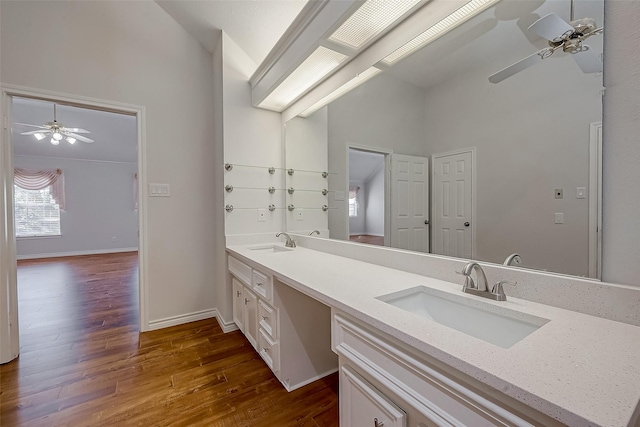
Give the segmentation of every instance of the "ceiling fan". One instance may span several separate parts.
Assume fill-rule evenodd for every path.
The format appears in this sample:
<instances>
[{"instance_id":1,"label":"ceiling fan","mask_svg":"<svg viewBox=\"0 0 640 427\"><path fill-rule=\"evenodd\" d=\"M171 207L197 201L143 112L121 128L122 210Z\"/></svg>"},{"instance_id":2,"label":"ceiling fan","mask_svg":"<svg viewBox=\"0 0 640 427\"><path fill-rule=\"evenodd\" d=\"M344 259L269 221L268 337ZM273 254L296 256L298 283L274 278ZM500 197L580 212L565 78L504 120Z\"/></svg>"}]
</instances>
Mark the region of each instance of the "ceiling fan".
<instances>
[{"instance_id":1,"label":"ceiling fan","mask_svg":"<svg viewBox=\"0 0 640 427\"><path fill-rule=\"evenodd\" d=\"M602 34L603 28L596 25L595 19L585 18L574 20L574 4L571 0L571 21L568 23L554 13L549 14L536 21L527 29L549 41L549 46L490 76L488 80L492 83L498 83L534 65L551 56L558 50L569 53L584 73L593 73L602 72L603 68L602 62L591 48L582 42L591 36Z\"/></svg>"},{"instance_id":2,"label":"ceiling fan","mask_svg":"<svg viewBox=\"0 0 640 427\"><path fill-rule=\"evenodd\" d=\"M50 143L57 146L63 138L64 139L71 144L75 144L76 141L81 141L87 143L93 143L94 140L78 134L87 134L92 133L86 129L78 128L66 127L61 123L57 121L56 112L56 104L54 104L54 120L51 122L45 122L42 126L22 123L16 123L14 124L19 125L38 128L38 130L23 132L20 135L32 135L39 141L50 135L51 137Z\"/></svg>"}]
</instances>

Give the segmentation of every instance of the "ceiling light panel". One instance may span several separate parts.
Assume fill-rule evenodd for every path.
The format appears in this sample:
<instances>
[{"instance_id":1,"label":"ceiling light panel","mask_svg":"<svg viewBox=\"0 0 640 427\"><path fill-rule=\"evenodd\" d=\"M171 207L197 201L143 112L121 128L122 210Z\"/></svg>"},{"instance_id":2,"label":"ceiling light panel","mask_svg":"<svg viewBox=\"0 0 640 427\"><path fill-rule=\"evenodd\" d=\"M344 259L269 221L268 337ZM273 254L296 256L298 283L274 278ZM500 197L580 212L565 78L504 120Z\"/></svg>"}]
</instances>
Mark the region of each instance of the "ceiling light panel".
<instances>
[{"instance_id":1,"label":"ceiling light panel","mask_svg":"<svg viewBox=\"0 0 640 427\"><path fill-rule=\"evenodd\" d=\"M320 46L303 62L272 92L260 104L259 106L280 111L326 76L343 62L348 56L324 47Z\"/></svg>"},{"instance_id":2,"label":"ceiling light panel","mask_svg":"<svg viewBox=\"0 0 640 427\"><path fill-rule=\"evenodd\" d=\"M307 117L324 106L335 100L351 90L367 81L371 78L378 74L381 70L375 67L371 67L366 70L320 100L298 115L302 117Z\"/></svg>"},{"instance_id":3,"label":"ceiling light panel","mask_svg":"<svg viewBox=\"0 0 640 427\"><path fill-rule=\"evenodd\" d=\"M501 0L472 0L434 25L418 36L383 59L383 62L390 65L410 55L424 46L440 37L488 8Z\"/></svg>"},{"instance_id":4,"label":"ceiling light panel","mask_svg":"<svg viewBox=\"0 0 640 427\"><path fill-rule=\"evenodd\" d=\"M422 0L368 0L332 34L329 40L345 45L354 49L358 49L374 38L419 3Z\"/></svg>"}]
</instances>

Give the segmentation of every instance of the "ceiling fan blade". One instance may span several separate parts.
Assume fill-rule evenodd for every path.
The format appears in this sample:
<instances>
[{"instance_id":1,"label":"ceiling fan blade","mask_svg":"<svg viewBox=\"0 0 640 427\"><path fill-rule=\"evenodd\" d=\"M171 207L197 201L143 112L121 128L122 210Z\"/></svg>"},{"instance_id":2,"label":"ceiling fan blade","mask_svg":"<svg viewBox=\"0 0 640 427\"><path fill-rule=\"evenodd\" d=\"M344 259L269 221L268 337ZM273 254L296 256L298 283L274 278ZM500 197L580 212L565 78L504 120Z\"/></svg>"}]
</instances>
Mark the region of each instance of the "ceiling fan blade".
<instances>
[{"instance_id":1,"label":"ceiling fan blade","mask_svg":"<svg viewBox=\"0 0 640 427\"><path fill-rule=\"evenodd\" d=\"M21 123L12 123L15 125L19 125L23 126L39 128L39 129L43 129L47 130L50 129L49 127L36 125Z\"/></svg>"},{"instance_id":2,"label":"ceiling fan blade","mask_svg":"<svg viewBox=\"0 0 640 427\"><path fill-rule=\"evenodd\" d=\"M586 45L583 45L581 51L577 53L570 55L575 61L582 71L584 73L597 73L603 71L603 66L602 61L598 58L597 54Z\"/></svg>"},{"instance_id":3,"label":"ceiling fan blade","mask_svg":"<svg viewBox=\"0 0 640 427\"><path fill-rule=\"evenodd\" d=\"M495 84L500 82L534 65L543 60L541 53L544 51L540 51L533 54L490 76L489 79L490 82Z\"/></svg>"},{"instance_id":4,"label":"ceiling fan blade","mask_svg":"<svg viewBox=\"0 0 640 427\"><path fill-rule=\"evenodd\" d=\"M70 132L83 134L81 133L91 133L91 132L85 129L79 128L66 127L64 128Z\"/></svg>"},{"instance_id":5,"label":"ceiling fan blade","mask_svg":"<svg viewBox=\"0 0 640 427\"><path fill-rule=\"evenodd\" d=\"M20 135L33 135L39 133L46 134L44 133L48 133L52 132L48 129L40 129L42 130L38 130L25 132L20 133Z\"/></svg>"},{"instance_id":6,"label":"ceiling fan blade","mask_svg":"<svg viewBox=\"0 0 640 427\"><path fill-rule=\"evenodd\" d=\"M96 142L93 140L75 133L69 133L68 136L72 137L80 141L87 143L91 143Z\"/></svg>"},{"instance_id":7,"label":"ceiling fan blade","mask_svg":"<svg viewBox=\"0 0 640 427\"><path fill-rule=\"evenodd\" d=\"M555 13L551 13L535 21L528 29L538 35L550 41L558 41L563 39L567 35L571 34L575 31L573 27L557 15Z\"/></svg>"}]
</instances>

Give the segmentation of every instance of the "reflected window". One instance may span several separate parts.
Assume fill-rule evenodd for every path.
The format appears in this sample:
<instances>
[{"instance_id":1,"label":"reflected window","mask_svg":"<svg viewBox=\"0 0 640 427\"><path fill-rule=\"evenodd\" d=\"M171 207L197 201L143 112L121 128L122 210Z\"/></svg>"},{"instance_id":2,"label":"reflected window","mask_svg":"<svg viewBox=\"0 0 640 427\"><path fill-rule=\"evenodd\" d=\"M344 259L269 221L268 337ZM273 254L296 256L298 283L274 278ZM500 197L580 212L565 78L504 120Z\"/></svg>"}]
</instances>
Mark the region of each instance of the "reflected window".
<instances>
[{"instance_id":1,"label":"reflected window","mask_svg":"<svg viewBox=\"0 0 640 427\"><path fill-rule=\"evenodd\" d=\"M351 186L349 189L349 217L357 217L358 215L358 207L357 194L360 188L361 187L355 186Z\"/></svg>"},{"instance_id":2,"label":"reflected window","mask_svg":"<svg viewBox=\"0 0 640 427\"><path fill-rule=\"evenodd\" d=\"M16 237L61 236L60 223L60 210L59 206L52 197L50 186L39 190L28 190L15 185L14 190L15 227Z\"/></svg>"}]
</instances>

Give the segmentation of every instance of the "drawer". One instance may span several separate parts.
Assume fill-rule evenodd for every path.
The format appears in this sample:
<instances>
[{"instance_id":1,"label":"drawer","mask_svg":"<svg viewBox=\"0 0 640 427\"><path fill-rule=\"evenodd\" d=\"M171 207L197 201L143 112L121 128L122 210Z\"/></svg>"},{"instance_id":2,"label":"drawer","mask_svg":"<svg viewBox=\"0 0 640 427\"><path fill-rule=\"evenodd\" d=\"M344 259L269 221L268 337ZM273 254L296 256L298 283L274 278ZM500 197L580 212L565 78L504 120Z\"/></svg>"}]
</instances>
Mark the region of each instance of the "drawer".
<instances>
[{"instance_id":1,"label":"drawer","mask_svg":"<svg viewBox=\"0 0 640 427\"><path fill-rule=\"evenodd\" d=\"M258 350L260 355L269 367L275 374L279 373L280 366L279 343L272 340L268 335L264 329L260 328L258 340Z\"/></svg>"},{"instance_id":2,"label":"drawer","mask_svg":"<svg viewBox=\"0 0 640 427\"><path fill-rule=\"evenodd\" d=\"M230 272L238 279L246 284L246 285L251 286L252 282L252 271L251 267L236 259L230 256L228 258L228 267Z\"/></svg>"},{"instance_id":3,"label":"drawer","mask_svg":"<svg viewBox=\"0 0 640 427\"><path fill-rule=\"evenodd\" d=\"M278 340L277 327L277 310L272 307L264 301L260 300L258 310L258 318L260 326L269 336L273 340Z\"/></svg>"},{"instance_id":4,"label":"drawer","mask_svg":"<svg viewBox=\"0 0 640 427\"><path fill-rule=\"evenodd\" d=\"M267 300L267 301L272 302L272 281L271 277L264 274L258 271L254 270L252 278L252 285L255 292L259 295Z\"/></svg>"}]
</instances>

